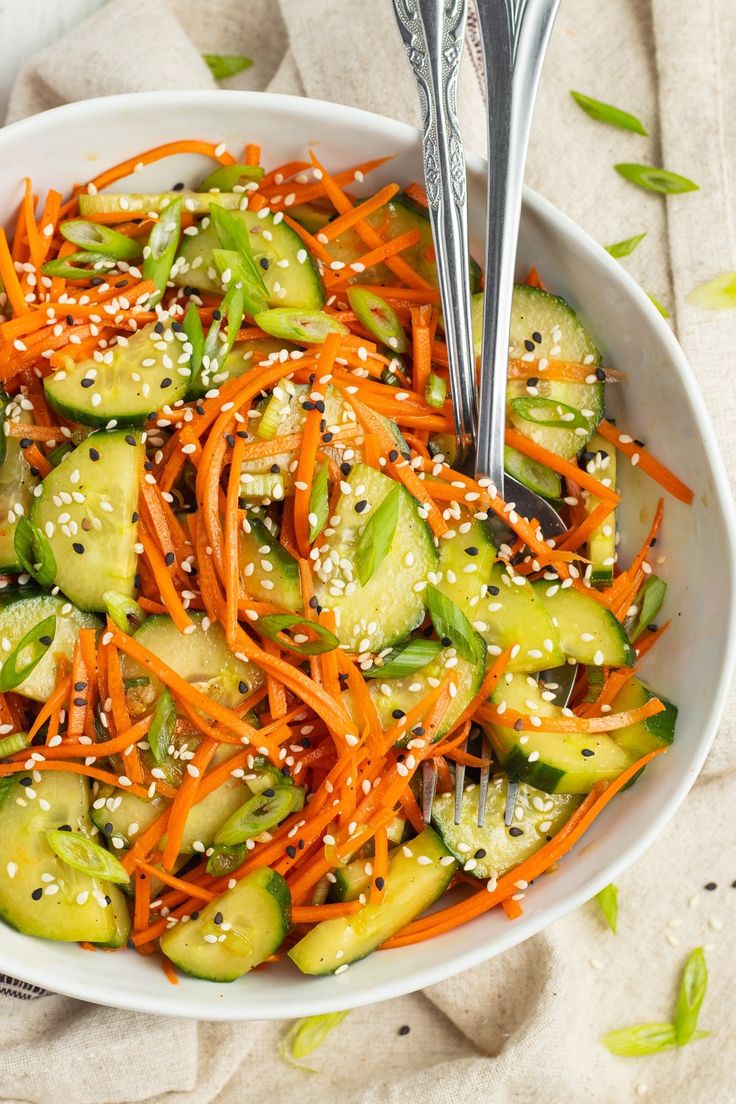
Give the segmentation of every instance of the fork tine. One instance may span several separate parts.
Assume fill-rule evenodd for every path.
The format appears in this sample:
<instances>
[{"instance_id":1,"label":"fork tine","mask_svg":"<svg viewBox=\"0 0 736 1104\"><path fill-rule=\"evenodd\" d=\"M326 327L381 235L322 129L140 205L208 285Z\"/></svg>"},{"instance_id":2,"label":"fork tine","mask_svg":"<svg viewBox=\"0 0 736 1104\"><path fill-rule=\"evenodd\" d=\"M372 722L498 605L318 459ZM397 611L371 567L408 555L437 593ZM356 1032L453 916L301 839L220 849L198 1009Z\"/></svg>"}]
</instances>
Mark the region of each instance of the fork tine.
<instances>
[{"instance_id":1,"label":"fork tine","mask_svg":"<svg viewBox=\"0 0 736 1104\"><path fill-rule=\"evenodd\" d=\"M480 769L479 784L479 801L477 823L478 827L483 827L485 814L488 787L491 767L490 758L490 747L488 739L484 732L481 741L481 756L488 760L486 765Z\"/></svg>"},{"instance_id":2,"label":"fork tine","mask_svg":"<svg viewBox=\"0 0 736 1104\"><path fill-rule=\"evenodd\" d=\"M459 824L461 816L463 792L466 768L464 763L457 762L455 766L455 795L454 818L454 823ZM469 738L464 741L461 751L466 752L468 748Z\"/></svg>"},{"instance_id":3,"label":"fork tine","mask_svg":"<svg viewBox=\"0 0 736 1104\"><path fill-rule=\"evenodd\" d=\"M425 823L429 824L431 820L432 810L436 790L437 780L437 769L434 760L425 760L422 764L421 794L422 808L422 816Z\"/></svg>"},{"instance_id":4,"label":"fork tine","mask_svg":"<svg viewBox=\"0 0 736 1104\"><path fill-rule=\"evenodd\" d=\"M507 827L512 823L516 806L519 782L509 780L507 784L506 805L504 819L504 823Z\"/></svg>"}]
</instances>

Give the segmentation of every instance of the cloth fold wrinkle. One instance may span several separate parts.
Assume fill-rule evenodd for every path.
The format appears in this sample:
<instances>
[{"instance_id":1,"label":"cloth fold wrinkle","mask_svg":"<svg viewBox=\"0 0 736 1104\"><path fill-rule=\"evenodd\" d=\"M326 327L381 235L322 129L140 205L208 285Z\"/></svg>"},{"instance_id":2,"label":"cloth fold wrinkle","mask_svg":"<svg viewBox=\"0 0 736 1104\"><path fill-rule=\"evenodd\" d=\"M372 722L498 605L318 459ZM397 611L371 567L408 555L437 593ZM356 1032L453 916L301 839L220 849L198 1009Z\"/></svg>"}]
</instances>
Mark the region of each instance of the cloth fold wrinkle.
<instances>
[{"instance_id":1,"label":"cloth fold wrinkle","mask_svg":"<svg viewBox=\"0 0 736 1104\"><path fill-rule=\"evenodd\" d=\"M315 1078L278 1060L279 1023L197 1023L93 1007L56 995L23 1002L0 996L5 1018L0 1064L0 1101L17 1104L233 1104L267 1095L270 1104L324 1104L508 1104L587 1100L607 1104L636 1099L691 1104L694 1098L730 1104L733 1096L727 1026L735 1014L728 932L736 905L733 864L736 713L730 707L705 773L679 814L644 857L620 878L619 936L613 937L591 902L536 937L472 971L380 1006L355 1010L305 1064L320 1070ZM624 264L644 288L677 310L678 332L708 400L730 474L736 471L735 400L724 350L733 342L733 313L707 314L688 305L684 296L700 281L734 267L734 200L728 165L736 160L736 135L723 124L736 116L736 89L727 64L736 51L736 9L731 0L624 0L592 10L588 0L565 0L560 9L541 83L526 179L605 245L647 229L647 239ZM262 88L350 103L417 124L417 101L388 0L207 0L110 0L97 14L27 64L14 88L10 112L13 119L77 98L148 88L216 88L200 52L246 54L255 64L221 87ZM706 945L710 979L700 1025L715 1036L679 1052L634 1062L610 1057L597 1041L603 1032L632 1023L669 1018L683 957L695 945ZM612 170L619 160L657 163L695 178L702 191L664 201L634 188ZM469 50L463 62L459 105L468 148L484 153L485 125L480 85ZM635 112L648 124L649 139L594 123L571 101L571 87ZM533 892L523 905L533 911Z\"/></svg>"}]
</instances>

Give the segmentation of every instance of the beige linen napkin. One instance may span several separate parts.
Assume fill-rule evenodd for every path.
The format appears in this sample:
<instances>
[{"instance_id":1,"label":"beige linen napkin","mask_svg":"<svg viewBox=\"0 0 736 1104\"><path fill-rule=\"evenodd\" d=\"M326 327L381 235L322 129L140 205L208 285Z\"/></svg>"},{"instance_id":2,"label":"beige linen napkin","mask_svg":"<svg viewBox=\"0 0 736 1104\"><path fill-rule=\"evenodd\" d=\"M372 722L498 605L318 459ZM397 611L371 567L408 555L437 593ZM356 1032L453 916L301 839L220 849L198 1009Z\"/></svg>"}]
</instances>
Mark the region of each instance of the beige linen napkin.
<instances>
[{"instance_id":1,"label":"beige linen napkin","mask_svg":"<svg viewBox=\"0 0 736 1104\"><path fill-rule=\"evenodd\" d=\"M342 1104L568 1104L572 1101L732 1104L736 1012L730 935L736 914L734 712L730 706L706 772L666 833L620 881L621 909L618 938L608 933L592 903L494 961L424 992L351 1013L313 1060L315 1077L281 1063L276 1044L285 1025L191 1023L97 1008L54 995L22 1003L0 996L3 1043L0 1053L0 1100L37 1104L170 1104L225 1104L265 1098L272 1104L335 1102ZM605 244L647 229L649 237L625 263L645 289L667 304L710 408L731 475L736 470L734 394L728 353L736 337L733 312L707 313L686 304L685 295L699 282L736 265L732 168L736 154L736 89L729 60L736 54L736 6L732 0L563 0L542 82L528 165L527 180ZM215 86L199 52L246 53L256 64L222 86L273 90L338 100L416 122L415 92L405 67L388 0L171 0L112 0L73 34L32 60L16 82L9 111L13 120L73 98L140 89ZM679 969L690 948L706 944L711 979L701 1024L715 1035L685 1049L643 1059L613 1059L596 1041L604 1030L670 1015ZM662 163L699 181L701 192L665 200L635 190L611 169L620 160ZM580 112L567 94L571 87L630 109L649 123L649 140L596 124ZM483 153L484 129L471 28L461 84L463 127L470 147Z\"/></svg>"}]
</instances>

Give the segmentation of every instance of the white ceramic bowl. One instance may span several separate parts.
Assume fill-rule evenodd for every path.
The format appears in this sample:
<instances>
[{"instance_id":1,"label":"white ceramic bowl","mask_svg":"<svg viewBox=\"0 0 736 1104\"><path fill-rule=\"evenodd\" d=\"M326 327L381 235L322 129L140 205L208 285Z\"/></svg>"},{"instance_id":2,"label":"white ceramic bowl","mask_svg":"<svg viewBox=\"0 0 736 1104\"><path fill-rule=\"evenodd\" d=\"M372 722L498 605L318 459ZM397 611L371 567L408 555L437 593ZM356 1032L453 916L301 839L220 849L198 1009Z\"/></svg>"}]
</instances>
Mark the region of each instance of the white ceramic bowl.
<instances>
[{"instance_id":1,"label":"white ceramic bowl","mask_svg":"<svg viewBox=\"0 0 736 1104\"><path fill-rule=\"evenodd\" d=\"M680 706L676 741L671 751L651 765L634 787L616 798L557 873L540 879L524 900L524 917L511 923L499 909L437 939L400 950L375 953L340 976L312 979L301 976L288 961L225 986L184 978L176 989L168 984L157 962L128 952L90 955L77 947L28 938L0 925L0 970L64 994L124 1008L206 1019L285 1018L355 1007L413 991L470 968L529 937L590 898L642 853L673 815L696 778L715 733L733 663L735 624L734 552L727 516L733 508L714 437L691 371L669 328L626 271L569 219L534 193L526 192L519 247L519 274L536 264L547 283L580 311L611 364L628 372L630 379L610 400L621 425L646 439L659 457L698 490L690 509L667 496L664 529L658 552L668 557L661 570L670 585L664 616L672 618L672 628L646 661L649 681ZM139 151L170 140L192 137L225 142L236 152L248 141L261 142L268 167L303 155L311 144L328 166L336 170L377 155L397 155L362 186L367 192L392 178L404 183L422 178L418 134L406 125L348 107L276 95L218 91L127 95L67 105L0 130L0 219L10 219L21 196L22 176L31 175L38 195L51 185L64 190ZM624 558L642 541L659 489L624 462L624 498L620 512ZM210 163L199 157L173 158L143 171L127 186L138 191L165 189L181 179L194 184ZM469 156L470 224L474 243L482 242L485 165Z\"/></svg>"}]
</instances>

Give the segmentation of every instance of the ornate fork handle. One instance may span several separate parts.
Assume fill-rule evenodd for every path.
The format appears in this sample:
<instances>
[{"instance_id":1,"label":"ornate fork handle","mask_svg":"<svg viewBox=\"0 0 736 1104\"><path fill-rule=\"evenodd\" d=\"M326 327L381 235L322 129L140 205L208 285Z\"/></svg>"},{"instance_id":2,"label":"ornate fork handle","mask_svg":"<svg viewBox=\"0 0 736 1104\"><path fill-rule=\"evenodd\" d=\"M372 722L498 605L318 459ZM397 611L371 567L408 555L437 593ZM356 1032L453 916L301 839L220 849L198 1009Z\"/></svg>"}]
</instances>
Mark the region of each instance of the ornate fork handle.
<instances>
[{"instance_id":1,"label":"ornate fork handle","mask_svg":"<svg viewBox=\"0 0 736 1104\"><path fill-rule=\"evenodd\" d=\"M465 160L457 113L457 83L464 40L467 9L466 0L392 0L407 55L418 87L423 121L423 157L429 212L435 241L444 243L437 251L437 262L448 352L451 389L458 441L464 453L471 448L475 430L477 401L474 374L473 344L468 289L469 284Z\"/></svg>"}]
</instances>

